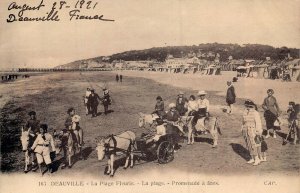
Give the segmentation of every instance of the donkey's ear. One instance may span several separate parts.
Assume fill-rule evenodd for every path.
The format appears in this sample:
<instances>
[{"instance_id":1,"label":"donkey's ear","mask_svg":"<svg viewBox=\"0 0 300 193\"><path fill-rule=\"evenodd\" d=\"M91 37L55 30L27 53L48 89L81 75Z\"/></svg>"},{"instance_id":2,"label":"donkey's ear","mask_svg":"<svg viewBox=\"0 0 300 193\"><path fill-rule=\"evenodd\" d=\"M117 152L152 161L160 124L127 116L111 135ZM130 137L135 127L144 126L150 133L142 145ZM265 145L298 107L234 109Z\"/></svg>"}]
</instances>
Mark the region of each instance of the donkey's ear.
<instances>
[{"instance_id":1,"label":"donkey's ear","mask_svg":"<svg viewBox=\"0 0 300 193\"><path fill-rule=\"evenodd\" d=\"M28 132L32 131L31 130L31 127L29 127Z\"/></svg>"},{"instance_id":2,"label":"donkey's ear","mask_svg":"<svg viewBox=\"0 0 300 193\"><path fill-rule=\"evenodd\" d=\"M24 127L22 125L21 127L21 131L23 134L24 130Z\"/></svg>"}]
</instances>

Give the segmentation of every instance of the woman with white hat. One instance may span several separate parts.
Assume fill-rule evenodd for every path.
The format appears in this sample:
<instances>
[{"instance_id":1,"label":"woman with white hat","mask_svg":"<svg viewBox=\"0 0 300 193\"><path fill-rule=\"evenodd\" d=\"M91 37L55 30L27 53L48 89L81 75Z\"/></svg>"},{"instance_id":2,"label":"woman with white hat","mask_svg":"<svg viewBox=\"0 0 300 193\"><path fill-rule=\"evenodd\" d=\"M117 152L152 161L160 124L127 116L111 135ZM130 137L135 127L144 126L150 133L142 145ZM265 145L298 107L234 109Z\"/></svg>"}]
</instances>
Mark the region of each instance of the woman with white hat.
<instances>
[{"instance_id":1,"label":"woman with white hat","mask_svg":"<svg viewBox=\"0 0 300 193\"><path fill-rule=\"evenodd\" d=\"M262 133L262 126L261 119L259 114L256 110L257 108L253 101L249 100L246 100L244 106L245 104L245 110L243 114L242 133L246 143L246 146L248 150L251 157L251 159L246 163L252 164L255 166L259 164L261 161L259 157L261 153L261 140L260 140Z\"/></svg>"}]
</instances>

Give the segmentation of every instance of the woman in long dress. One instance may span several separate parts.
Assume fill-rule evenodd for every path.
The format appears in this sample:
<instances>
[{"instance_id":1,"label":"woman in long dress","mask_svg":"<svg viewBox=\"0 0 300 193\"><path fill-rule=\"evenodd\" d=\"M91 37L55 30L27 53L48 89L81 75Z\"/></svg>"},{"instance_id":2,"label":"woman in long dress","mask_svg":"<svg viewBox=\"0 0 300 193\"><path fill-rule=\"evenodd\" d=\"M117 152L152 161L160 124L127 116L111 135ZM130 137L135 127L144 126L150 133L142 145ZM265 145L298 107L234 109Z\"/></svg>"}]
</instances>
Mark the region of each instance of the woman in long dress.
<instances>
[{"instance_id":1,"label":"woman in long dress","mask_svg":"<svg viewBox=\"0 0 300 193\"><path fill-rule=\"evenodd\" d=\"M259 114L256 109L257 108L253 101L249 100L245 100L245 110L243 114L242 134L245 140L246 146L251 158L247 163L255 165L259 164L261 160L259 159L261 152L261 144L262 126L261 119Z\"/></svg>"}]
</instances>

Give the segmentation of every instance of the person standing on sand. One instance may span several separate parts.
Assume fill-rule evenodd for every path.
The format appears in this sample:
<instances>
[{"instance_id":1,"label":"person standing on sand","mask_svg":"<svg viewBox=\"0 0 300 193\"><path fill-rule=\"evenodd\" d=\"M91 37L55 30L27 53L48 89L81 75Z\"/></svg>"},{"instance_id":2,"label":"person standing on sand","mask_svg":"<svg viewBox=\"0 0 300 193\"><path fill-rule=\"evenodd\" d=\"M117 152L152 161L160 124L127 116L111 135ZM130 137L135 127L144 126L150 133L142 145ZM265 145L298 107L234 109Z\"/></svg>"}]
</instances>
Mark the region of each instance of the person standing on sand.
<instances>
[{"instance_id":1,"label":"person standing on sand","mask_svg":"<svg viewBox=\"0 0 300 193\"><path fill-rule=\"evenodd\" d=\"M261 140L260 140L262 133L262 125L259 113L257 112L257 108L254 102L250 100L246 100L244 104L245 105L245 109L243 113L243 117L242 128L241 130L246 144L247 150L248 150L251 157L251 159L246 163L252 164L255 166L259 164L262 161L258 158L261 157Z\"/></svg>"},{"instance_id":2,"label":"person standing on sand","mask_svg":"<svg viewBox=\"0 0 300 193\"><path fill-rule=\"evenodd\" d=\"M266 138L268 138L270 137L269 132L272 128L273 130L273 137L276 138L276 131L274 127L274 124L276 120L278 121L279 114L280 110L276 99L273 95L274 94L274 90L272 89L268 89L267 92L268 95L264 100L262 107L264 110L264 115L266 123L267 133Z\"/></svg>"},{"instance_id":3,"label":"person standing on sand","mask_svg":"<svg viewBox=\"0 0 300 193\"><path fill-rule=\"evenodd\" d=\"M107 88L103 88L103 97L102 101L104 108L104 114L107 115L108 113L108 107L111 103L110 95L109 94L109 90Z\"/></svg>"},{"instance_id":4,"label":"person standing on sand","mask_svg":"<svg viewBox=\"0 0 300 193\"><path fill-rule=\"evenodd\" d=\"M92 88L91 93L88 99L88 100L90 104L91 108L92 117L96 117L97 115L97 110L99 103L100 100L101 102L101 99L97 93L96 94L94 88L93 90Z\"/></svg>"},{"instance_id":5,"label":"person standing on sand","mask_svg":"<svg viewBox=\"0 0 300 193\"><path fill-rule=\"evenodd\" d=\"M116 74L116 82L119 82L119 76L120 75Z\"/></svg>"},{"instance_id":6,"label":"person standing on sand","mask_svg":"<svg viewBox=\"0 0 300 193\"><path fill-rule=\"evenodd\" d=\"M231 81L227 81L227 87L228 85L226 96L226 102L228 106L227 111L228 114L231 114L232 112L234 102L235 104L236 98L235 89Z\"/></svg>"},{"instance_id":7,"label":"person standing on sand","mask_svg":"<svg viewBox=\"0 0 300 193\"><path fill-rule=\"evenodd\" d=\"M84 102L86 109L86 115L90 114L91 109L90 108L90 104L88 102L89 94L90 96L91 92L90 88L87 88L84 98Z\"/></svg>"},{"instance_id":8,"label":"person standing on sand","mask_svg":"<svg viewBox=\"0 0 300 193\"><path fill-rule=\"evenodd\" d=\"M123 77L124 76L120 75L120 82L122 82Z\"/></svg>"}]
</instances>

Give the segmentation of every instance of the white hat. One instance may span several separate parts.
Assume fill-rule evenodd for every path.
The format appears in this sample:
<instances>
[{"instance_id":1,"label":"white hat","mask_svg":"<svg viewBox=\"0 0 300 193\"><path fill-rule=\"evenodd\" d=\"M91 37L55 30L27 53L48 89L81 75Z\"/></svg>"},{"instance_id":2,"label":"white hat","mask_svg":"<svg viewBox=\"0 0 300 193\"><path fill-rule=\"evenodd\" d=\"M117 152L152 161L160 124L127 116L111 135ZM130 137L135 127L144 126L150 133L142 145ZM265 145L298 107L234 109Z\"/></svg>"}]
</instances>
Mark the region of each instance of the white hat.
<instances>
[{"instance_id":1,"label":"white hat","mask_svg":"<svg viewBox=\"0 0 300 193\"><path fill-rule=\"evenodd\" d=\"M177 106L173 103L170 103L169 106L169 108L175 108Z\"/></svg>"},{"instance_id":2,"label":"white hat","mask_svg":"<svg viewBox=\"0 0 300 193\"><path fill-rule=\"evenodd\" d=\"M199 91L198 93L198 97L199 96L208 94L204 91Z\"/></svg>"},{"instance_id":3,"label":"white hat","mask_svg":"<svg viewBox=\"0 0 300 193\"><path fill-rule=\"evenodd\" d=\"M80 121L81 117L78 115L74 115L72 118L72 122L78 123Z\"/></svg>"},{"instance_id":4,"label":"white hat","mask_svg":"<svg viewBox=\"0 0 300 193\"><path fill-rule=\"evenodd\" d=\"M178 95L184 95L184 94L181 90Z\"/></svg>"}]
</instances>

